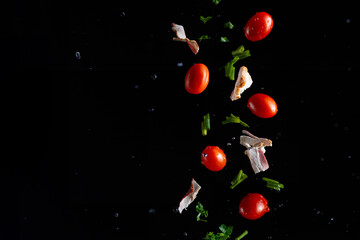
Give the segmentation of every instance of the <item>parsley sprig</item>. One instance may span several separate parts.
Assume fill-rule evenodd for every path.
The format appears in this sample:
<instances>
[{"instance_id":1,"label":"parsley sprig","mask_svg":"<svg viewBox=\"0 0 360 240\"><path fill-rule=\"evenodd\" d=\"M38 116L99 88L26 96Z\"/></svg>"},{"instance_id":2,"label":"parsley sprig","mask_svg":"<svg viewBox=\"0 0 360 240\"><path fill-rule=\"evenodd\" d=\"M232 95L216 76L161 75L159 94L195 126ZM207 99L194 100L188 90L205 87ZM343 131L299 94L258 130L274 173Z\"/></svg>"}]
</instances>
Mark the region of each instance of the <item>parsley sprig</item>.
<instances>
[{"instance_id":1,"label":"parsley sprig","mask_svg":"<svg viewBox=\"0 0 360 240\"><path fill-rule=\"evenodd\" d=\"M196 212L198 213L197 217L197 221L201 221L206 222L208 221L204 219L201 219L202 216L206 218L208 217L208 210L205 210L203 206L199 201L196 206Z\"/></svg>"},{"instance_id":2,"label":"parsley sprig","mask_svg":"<svg viewBox=\"0 0 360 240\"><path fill-rule=\"evenodd\" d=\"M227 226L224 224L222 224L219 228L221 232L215 234L212 232L208 232L206 235L203 239L204 240L225 240L229 238L230 238L231 234L233 230L233 226Z\"/></svg>"}]
</instances>

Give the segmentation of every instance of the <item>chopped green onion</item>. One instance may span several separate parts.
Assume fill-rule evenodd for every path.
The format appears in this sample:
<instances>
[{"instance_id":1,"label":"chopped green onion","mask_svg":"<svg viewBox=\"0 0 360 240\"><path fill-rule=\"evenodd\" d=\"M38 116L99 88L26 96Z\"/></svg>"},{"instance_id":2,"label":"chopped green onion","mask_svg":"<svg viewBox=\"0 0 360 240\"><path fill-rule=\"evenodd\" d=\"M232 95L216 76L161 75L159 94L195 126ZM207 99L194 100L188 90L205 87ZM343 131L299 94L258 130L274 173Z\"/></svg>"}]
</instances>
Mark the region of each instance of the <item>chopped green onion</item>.
<instances>
[{"instance_id":1,"label":"chopped green onion","mask_svg":"<svg viewBox=\"0 0 360 240\"><path fill-rule=\"evenodd\" d=\"M229 42L229 39L226 37L221 37L220 40L220 42Z\"/></svg>"},{"instance_id":2,"label":"chopped green onion","mask_svg":"<svg viewBox=\"0 0 360 240\"><path fill-rule=\"evenodd\" d=\"M201 123L201 131L203 136L206 136L207 135L207 131L210 130L210 114L208 113L204 115L203 118L204 119Z\"/></svg>"},{"instance_id":3,"label":"chopped green onion","mask_svg":"<svg viewBox=\"0 0 360 240\"><path fill-rule=\"evenodd\" d=\"M234 25L229 21L224 24L224 28L233 29L234 27Z\"/></svg>"},{"instance_id":4,"label":"chopped green onion","mask_svg":"<svg viewBox=\"0 0 360 240\"><path fill-rule=\"evenodd\" d=\"M227 77L231 80L234 80L235 78L235 67L233 65L240 59L238 58L240 57L236 56L225 65L225 77Z\"/></svg>"},{"instance_id":5,"label":"chopped green onion","mask_svg":"<svg viewBox=\"0 0 360 240\"><path fill-rule=\"evenodd\" d=\"M266 181L266 187L276 190L278 190L278 191L283 188L284 188L284 185L273 179L268 178L264 177L263 176L262 180Z\"/></svg>"},{"instance_id":6,"label":"chopped green onion","mask_svg":"<svg viewBox=\"0 0 360 240\"><path fill-rule=\"evenodd\" d=\"M203 117L204 119L204 127L208 130L210 130L210 114L208 113Z\"/></svg>"},{"instance_id":7,"label":"chopped green onion","mask_svg":"<svg viewBox=\"0 0 360 240\"><path fill-rule=\"evenodd\" d=\"M241 235L236 238L235 239L235 240L239 240L246 236L248 233L248 232L246 229Z\"/></svg>"},{"instance_id":8,"label":"chopped green onion","mask_svg":"<svg viewBox=\"0 0 360 240\"><path fill-rule=\"evenodd\" d=\"M249 50L245 50L244 46L242 44L241 46L236 49L237 50L232 51L232 55L233 57L238 56L240 60L245 58L251 56L250 52Z\"/></svg>"},{"instance_id":9,"label":"chopped green onion","mask_svg":"<svg viewBox=\"0 0 360 240\"><path fill-rule=\"evenodd\" d=\"M204 122L202 120L201 125L201 130L202 136L206 136L207 134L207 130L204 126Z\"/></svg>"},{"instance_id":10,"label":"chopped green onion","mask_svg":"<svg viewBox=\"0 0 360 240\"><path fill-rule=\"evenodd\" d=\"M231 113L229 117L226 116L226 120L222 121L222 125L224 125L230 123L238 123L245 127L249 128L249 125L242 121L241 121L239 117L232 114Z\"/></svg>"},{"instance_id":11,"label":"chopped green onion","mask_svg":"<svg viewBox=\"0 0 360 240\"><path fill-rule=\"evenodd\" d=\"M233 189L239 184L247 178L247 175L242 171L244 170L240 170L236 177L235 177L231 183L231 184L230 188Z\"/></svg>"},{"instance_id":12,"label":"chopped green onion","mask_svg":"<svg viewBox=\"0 0 360 240\"><path fill-rule=\"evenodd\" d=\"M203 35L198 38L199 42L203 41L201 40L207 40L212 38L207 35Z\"/></svg>"},{"instance_id":13,"label":"chopped green onion","mask_svg":"<svg viewBox=\"0 0 360 240\"><path fill-rule=\"evenodd\" d=\"M279 183L279 182L273 179L271 179L266 177L262 177L262 179L263 181L275 183Z\"/></svg>"},{"instance_id":14,"label":"chopped green onion","mask_svg":"<svg viewBox=\"0 0 360 240\"><path fill-rule=\"evenodd\" d=\"M214 17L211 16L207 16L207 17L200 16L200 20L205 24Z\"/></svg>"}]
</instances>

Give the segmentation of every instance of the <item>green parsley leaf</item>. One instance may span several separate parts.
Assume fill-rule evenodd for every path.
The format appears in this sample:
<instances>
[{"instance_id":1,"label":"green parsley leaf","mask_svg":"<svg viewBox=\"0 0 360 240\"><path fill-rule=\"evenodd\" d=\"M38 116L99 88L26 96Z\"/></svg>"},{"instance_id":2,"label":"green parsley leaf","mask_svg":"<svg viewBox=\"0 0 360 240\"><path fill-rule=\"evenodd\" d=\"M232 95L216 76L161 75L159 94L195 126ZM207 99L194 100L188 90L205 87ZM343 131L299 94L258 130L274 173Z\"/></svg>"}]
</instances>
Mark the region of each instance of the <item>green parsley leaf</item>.
<instances>
[{"instance_id":1,"label":"green parsley leaf","mask_svg":"<svg viewBox=\"0 0 360 240\"><path fill-rule=\"evenodd\" d=\"M220 40L220 42L229 42L229 39L226 37L221 37Z\"/></svg>"},{"instance_id":2,"label":"green parsley leaf","mask_svg":"<svg viewBox=\"0 0 360 240\"><path fill-rule=\"evenodd\" d=\"M234 25L229 21L224 24L224 28L233 29L234 27Z\"/></svg>"},{"instance_id":3,"label":"green parsley leaf","mask_svg":"<svg viewBox=\"0 0 360 240\"><path fill-rule=\"evenodd\" d=\"M227 226L224 224L222 224L219 228L221 232L216 234L215 234L212 232L208 232L204 238L202 239L207 240L225 240L231 237L232 232L233 230L233 226Z\"/></svg>"},{"instance_id":4,"label":"green parsley leaf","mask_svg":"<svg viewBox=\"0 0 360 240\"><path fill-rule=\"evenodd\" d=\"M207 17L200 16L200 20L205 24L214 17L211 16L207 16Z\"/></svg>"},{"instance_id":5,"label":"green parsley leaf","mask_svg":"<svg viewBox=\"0 0 360 240\"><path fill-rule=\"evenodd\" d=\"M211 37L207 35L203 35L198 38L199 42L203 41L201 40L206 40L211 39Z\"/></svg>"},{"instance_id":6,"label":"green parsley leaf","mask_svg":"<svg viewBox=\"0 0 360 240\"><path fill-rule=\"evenodd\" d=\"M196 210L198 213L197 217L197 221L201 221L206 222L208 221L204 219L201 219L201 216L204 216L206 219L208 216L208 211L204 209L203 205L199 202L198 202L196 206Z\"/></svg>"},{"instance_id":7,"label":"green parsley leaf","mask_svg":"<svg viewBox=\"0 0 360 240\"><path fill-rule=\"evenodd\" d=\"M212 0L212 2L216 5L218 5L219 4L221 0Z\"/></svg>"}]
</instances>

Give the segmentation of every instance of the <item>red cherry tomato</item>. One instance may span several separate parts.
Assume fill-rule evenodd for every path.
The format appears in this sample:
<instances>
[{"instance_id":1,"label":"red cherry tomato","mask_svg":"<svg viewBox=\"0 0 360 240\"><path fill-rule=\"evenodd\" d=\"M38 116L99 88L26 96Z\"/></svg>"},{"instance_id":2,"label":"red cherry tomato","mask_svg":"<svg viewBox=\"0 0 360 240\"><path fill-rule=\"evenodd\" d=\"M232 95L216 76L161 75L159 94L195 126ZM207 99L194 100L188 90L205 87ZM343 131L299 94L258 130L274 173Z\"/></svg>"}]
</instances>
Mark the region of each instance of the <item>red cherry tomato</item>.
<instances>
[{"instance_id":1,"label":"red cherry tomato","mask_svg":"<svg viewBox=\"0 0 360 240\"><path fill-rule=\"evenodd\" d=\"M208 85L209 81L209 71L206 65L199 63L198 64L194 64L187 72L185 78L185 88L189 93L194 94L199 94L205 90Z\"/></svg>"},{"instance_id":2,"label":"red cherry tomato","mask_svg":"<svg viewBox=\"0 0 360 240\"><path fill-rule=\"evenodd\" d=\"M221 149L217 146L207 146L203 151L201 155L201 163L207 168L212 171L219 171L223 169L225 167L226 163L226 156L222 149Z\"/></svg>"},{"instance_id":3,"label":"red cherry tomato","mask_svg":"<svg viewBox=\"0 0 360 240\"><path fill-rule=\"evenodd\" d=\"M245 218L250 220L254 220L259 218L263 216L265 213L270 211L267 200L261 194L255 193L250 193L242 199L239 205L239 213Z\"/></svg>"},{"instance_id":4,"label":"red cherry tomato","mask_svg":"<svg viewBox=\"0 0 360 240\"><path fill-rule=\"evenodd\" d=\"M253 95L248 99L247 106L251 111L252 113L261 118L270 118L274 116L277 113L278 109L277 105L274 99L269 96L265 94L259 93Z\"/></svg>"},{"instance_id":5,"label":"red cherry tomato","mask_svg":"<svg viewBox=\"0 0 360 240\"><path fill-rule=\"evenodd\" d=\"M246 24L244 29L246 38L251 41L258 41L264 39L271 31L273 27L273 20L271 16L268 13L264 12L259 12L257 13L251 17Z\"/></svg>"}]
</instances>

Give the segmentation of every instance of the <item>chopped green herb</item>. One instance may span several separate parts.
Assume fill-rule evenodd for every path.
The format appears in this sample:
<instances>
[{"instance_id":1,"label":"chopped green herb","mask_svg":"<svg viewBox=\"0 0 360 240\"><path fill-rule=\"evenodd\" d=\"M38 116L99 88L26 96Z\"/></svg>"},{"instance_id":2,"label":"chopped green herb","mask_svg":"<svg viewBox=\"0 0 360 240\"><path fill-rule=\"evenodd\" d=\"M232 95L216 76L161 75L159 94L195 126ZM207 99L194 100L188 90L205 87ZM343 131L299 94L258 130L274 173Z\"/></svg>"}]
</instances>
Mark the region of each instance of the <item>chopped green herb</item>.
<instances>
[{"instance_id":1,"label":"chopped green herb","mask_svg":"<svg viewBox=\"0 0 360 240\"><path fill-rule=\"evenodd\" d=\"M203 121L201 123L201 131L203 136L206 136L207 135L207 131L210 130L210 114L208 113L203 116Z\"/></svg>"},{"instance_id":2,"label":"chopped green herb","mask_svg":"<svg viewBox=\"0 0 360 240\"><path fill-rule=\"evenodd\" d=\"M206 40L211 39L211 37L207 35L203 35L198 38L199 42L203 41L201 40Z\"/></svg>"},{"instance_id":3,"label":"chopped green herb","mask_svg":"<svg viewBox=\"0 0 360 240\"><path fill-rule=\"evenodd\" d=\"M243 171L244 170L240 170L236 177L232 180L230 188L233 189L239 184L243 181L248 177Z\"/></svg>"},{"instance_id":4,"label":"chopped green herb","mask_svg":"<svg viewBox=\"0 0 360 240\"><path fill-rule=\"evenodd\" d=\"M229 21L224 24L224 28L233 29L234 27L234 25Z\"/></svg>"},{"instance_id":5,"label":"chopped green herb","mask_svg":"<svg viewBox=\"0 0 360 240\"><path fill-rule=\"evenodd\" d=\"M233 226L227 226L224 224L222 224L219 228L221 232L216 234L215 234L212 232L208 232L206 235L203 239L204 240L225 240L229 238L230 238L231 234L233 230Z\"/></svg>"},{"instance_id":6,"label":"chopped green herb","mask_svg":"<svg viewBox=\"0 0 360 240\"><path fill-rule=\"evenodd\" d=\"M229 117L226 116L226 118L223 122L222 120L222 125L224 125L230 123L238 123L245 127L249 128L249 125L242 121L241 121L239 117L232 114L231 113Z\"/></svg>"},{"instance_id":7,"label":"chopped green herb","mask_svg":"<svg viewBox=\"0 0 360 240\"><path fill-rule=\"evenodd\" d=\"M233 66L237 61L248 57L251 56L250 51L245 49L243 45L242 45L236 49L237 50L232 51L233 59L228 62L225 66L225 77L227 77L231 80L235 80L235 67Z\"/></svg>"},{"instance_id":8,"label":"chopped green herb","mask_svg":"<svg viewBox=\"0 0 360 240\"><path fill-rule=\"evenodd\" d=\"M211 16L207 16L207 17L200 16L200 20L205 24L214 17Z\"/></svg>"},{"instance_id":9,"label":"chopped green herb","mask_svg":"<svg viewBox=\"0 0 360 240\"><path fill-rule=\"evenodd\" d=\"M231 80L234 80L235 78L235 67L233 65L240 59L238 58L240 57L236 56L225 65L225 77L227 77Z\"/></svg>"},{"instance_id":10,"label":"chopped green herb","mask_svg":"<svg viewBox=\"0 0 360 240\"><path fill-rule=\"evenodd\" d=\"M219 4L221 0L212 0L212 2L216 5L218 5Z\"/></svg>"},{"instance_id":11,"label":"chopped green herb","mask_svg":"<svg viewBox=\"0 0 360 240\"><path fill-rule=\"evenodd\" d=\"M273 179L267 178L268 177L263 177L262 180L266 181L266 187L279 191L280 189L284 188L284 185Z\"/></svg>"},{"instance_id":12,"label":"chopped green herb","mask_svg":"<svg viewBox=\"0 0 360 240\"><path fill-rule=\"evenodd\" d=\"M239 240L246 236L248 233L248 232L246 229L243 233L236 238L235 239L235 240Z\"/></svg>"},{"instance_id":13,"label":"chopped green herb","mask_svg":"<svg viewBox=\"0 0 360 240\"><path fill-rule=\"evenodd\" d=\"M237 50L232 51L232 55L233 57L237 56L240 58L238 59L243 59L248 57L251 56L250 52L249 50L245 50L244 46L242 44L241 46L236 49Z\"/></svg>"},{"instance_id":14,"label":"chopped green herb","mask_svg":"<svg viewBox=\"0 0 360 240\"><path fill-rule=\"evenodd\" d=\"M206 222L208 221L204 219L201 219L201 215L202 216L206 218L208 217L208 212L206 209L205 211L203 206L199 201L196 206L196 210L198 214L197 217L197 221L201 221Z\"/></svg>"},{"instance_id":15,"label":"chopped green herb","mask_svg":"<svg viewBox=\"0 0 360 240\"><path fill-rule=\"evenodd\" d=\"M229 39L226 37L221 37L220 40L220 42L229 42Z\"/></svg>"}]
</instances>

